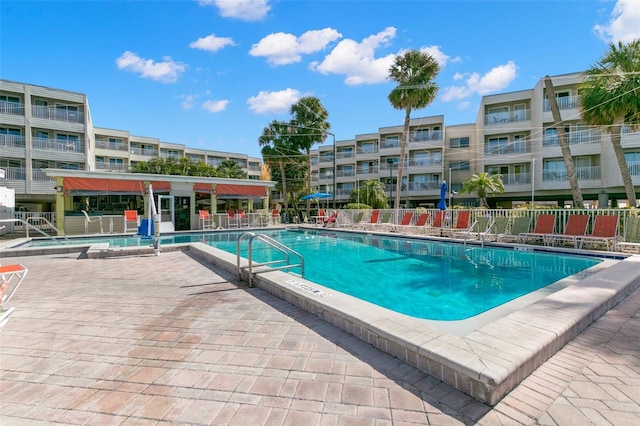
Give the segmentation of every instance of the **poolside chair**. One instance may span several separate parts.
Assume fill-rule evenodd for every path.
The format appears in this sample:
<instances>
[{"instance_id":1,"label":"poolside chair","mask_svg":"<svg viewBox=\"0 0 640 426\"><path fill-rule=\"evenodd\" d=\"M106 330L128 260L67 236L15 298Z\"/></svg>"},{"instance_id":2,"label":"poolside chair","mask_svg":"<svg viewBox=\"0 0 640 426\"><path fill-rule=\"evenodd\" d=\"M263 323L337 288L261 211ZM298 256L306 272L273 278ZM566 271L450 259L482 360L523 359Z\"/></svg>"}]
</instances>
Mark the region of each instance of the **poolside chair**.
<instances>
[{"instance_id":1,"label":"poolside chair","mask_svg":"<svg viewBox=\"0 0 640 426\"><path fill-rule=\"evenodd\" d=\"M206 230L215 228L215 225L213 219L208 210L199 210L200 229Z\"/></svg>"},{"instance_id":2,"label":"poolside chair","mask_svg":"<svg viewBox=\"0 0 640 426\"><path fill-rule=\"evenodd\" d=\"M567 219L563 233L553 234L548 237L545 242L548 245L554 245L559 242L566 242L570 241L575 248L577 245L577 237L586 235L590 216L585 214L570 214Z\"/></svg>"},{"instance_id":3,"label":"poolside chair","mask_svg":"<svg viewBox=\"0 0 640 426\"><path fill-rule=\"evenodd\" d=\"M442 229L444 224L445 214L445 210L438 210L435 214L431 225L425 227L425 234L429 235L440 236L442 235Z\"/></svg>"},{"instance_id":4,"label":"poolside chair","mask_svg":"<svg viewBox=\"0 0 640 426\"><path fill-rule=\"evenodd\" d=\"M346 224L343 226L347 227L352 228L359 226L360 226L366 212L365 210L362 210L357 213L355 217L350 224Z\"/></svg>"},{"instance_id":5,"label":"poolside chair","mask_svg":"<svg viewBox=\"0 0 640 426\"><path fill-rule=\"evenodd\" d=\"M640 217L628 216L625 222L624 237L622 241L618 242L616 246L616 250L622 251L622 252L640 254Z\"/></svg>"},{"instance_id":6,"label":"poolside chair","mask_svg":"<svg viewBox=\"0 0 640 426\"><path fill-rule=\"evenodd\" d=\"M508 229L510 222L510 218L503 216L499 216L494 218L491 225L491 229L494 241L498 241L500 237L506 235L508 231Z\"/></svg>"},{"instance_id":7,"label":"poolside chair","mask_svg":"<svg viewBox=\"0 0 640 426\"><path fill-rule=\"evenodd\" d=\"M9 264L7 265L0 265L0 305L9 301L28 273L28 269L22 264Z\"/></svg>"},{"instance_id":8,"label":"poolside chair","mask_svg":"<svg viewBox=\"0 0 640 426\"><path fill-rule=\"evenodd\" d=\"M363 221L359 224L358 228L365 229L367 225L375 224L378 223L379 215L380 215L380 211L376 209L371 212L371 217L370 215L369 221Z\"/></svg>"},{"instance_id":9,"label":"poolside chair","mask_svg":"<svg viewBox=\"0 0 640 426\"><path fill-rule=\"evenodd\" d=\"M226 211L227 215L227 218L228 228L239 228L240 226L240 218L233 209L230 209Z\"/></svg>"},{"instance_id":10,"label":"poolside chair","mask_svg":"<svg viewBox=\"0 0 640 426\"><path fill-rule=\"evenodd\" d=\"M470 210L460 210L457 212L455 224L450 227L442 227L442 236L455 237L459 234L463 233L467 233L470 228Z\"/></svg>"},{"instance_id":11,"label":"poolside chair","mask_svg":"<svg viewBox=\"0 0 640 426\"><path fill-rule=\"evenodd\" d=\"M390 230L394 232L399 232L400 229L410 225L412 219L414 214L413 211L409 211L411 212L405 212L399 224L394 224L390 225Z\"/></svg>"},{"instance_id":12,"label":"poolside chair","mask_svg":"<svg viewBox=\"0 0 640 426\"><path fill-rule=\"evenodd\" d=\"M87 212L85 210L81 210L85 217L85 233L86 235L89 231L89 224L91 223L98 222L99 224L100 234L104 234L103 229L102 216L89 216Z\"/></svg>"},{"instance_id":13,"label":"poolside chair","mask_svg":"<svg viewBox=\"0 0 640 426\"><path fill-rule=\"evenodd\" d=\"M124 233L132 232L137 233L140 222L139 216L137 210L124 210Z\"/></svg>"},{"instance_id":14,"label":"poolside chair","mask_svg":"<svg viewBox=\"0 0 640 426\"><path fill-rule=\"evenodd\" d=\"M504 224L502 221L503 218L496 218L495 222L496 236L496 242L521 242L521 235L529 232L530 228L531 220L529 217L521 216L510 218L506 218L508 223ZM508 226L510 221L510 227Z\"/></svg>"},{"instance_id":15,"label":"poolside chair","mask_svg":"<svg viewBox=\"0 0 640 426\"><path fill-rule=\"evenodd\" d=\"M455 231L453 232L463 233L465 242L468 239L472 237L481 241L484 242L487 236L490 232L493 226L493 221L492 217L488 216L477 216L476 219L471 225L468 230L464 231Z\"/></svg>"},{"instance_id":16,"label":"poolside chair","mask_svg":"<svg viewBox=\"0 0 640 426\"><path fill-rule=\"evenodd\" d=\"M596 246L599 244L604 244L607 250L611 250L615 248L620 238L619 235L619 217L616 215L596 215L591 235L581 236L577 237L577 242L578 248L582 249L585 242Z\"/></svg>"},{"instance_id":17,"label":"poolside chair","mask_svg":"<svg viewBox=\"0 0 640 426\"><path fill-rule=\"evenodd\" d=\"M404 231L416 233L423 233L426 229L426 225L428 220L430 216L430 213L426 212L428 213L421 213L416 221L414 225L409 225L402 229L404 230Z\"/></svg>"},{"instance_id":18,"label":"poolside chair","mask_svg":"<svg viewBox=\"0 0 640 426\"><path fill-rule=\"evenodd\" d=\"M521 242L525 243L530 241L533 242L537 240L541 240L544 244L546 240L550 235L554 233L556 221L556 214L540 214L537 218L535 223L533 232L529 232L520 234Z\"/></svg>"},{"instance_id":19,"label":"poolside chair","mask_svg":"<svg viewBox=\"0 0 640 426\"><path fill-rule=\"evenodd\" d=\"M391 224L392 212L390 211L384 211L380 217L379 221L374 223L365 224L365 229L370 230L372 230L382 228L383 231L386 231Z\"/></svg>"}]
</instances>

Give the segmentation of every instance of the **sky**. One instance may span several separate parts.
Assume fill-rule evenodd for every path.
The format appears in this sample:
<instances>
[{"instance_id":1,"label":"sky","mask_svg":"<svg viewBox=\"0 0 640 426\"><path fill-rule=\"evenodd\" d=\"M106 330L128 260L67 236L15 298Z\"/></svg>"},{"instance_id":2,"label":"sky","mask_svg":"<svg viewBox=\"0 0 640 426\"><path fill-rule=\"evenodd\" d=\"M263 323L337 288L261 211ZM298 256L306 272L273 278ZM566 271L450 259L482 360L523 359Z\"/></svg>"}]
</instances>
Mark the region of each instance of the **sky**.
<instances>
[{"instance_id":1,"label":"sky","mask_svg":"<svg viewBox=\"0 0 640 426\"><path fill-rule=\"evenodd\" d=\"M397 84L387 78L395 57L408 50L422 50L432 55L440 65L438 97L426 108L413 111L412 118L444 115L445 126L475 122L481 98L485 95L530 89L544 76L584 71L604 56L610 43L627 42L640 37L640 0L597 1L469 0L416 1L400 0L74 0L1 0L0 5L0 78L87 94L94 126L129 131L131 135L151 137L196 148L261 156L257 140L271 120L291 120L290 107L304 96L316 96L329 113L328 121L337 141L354 139L358 134L377 133L380 127L401 125L405 112L392 108L387 96Z\"/></svg>"}]
</instances>

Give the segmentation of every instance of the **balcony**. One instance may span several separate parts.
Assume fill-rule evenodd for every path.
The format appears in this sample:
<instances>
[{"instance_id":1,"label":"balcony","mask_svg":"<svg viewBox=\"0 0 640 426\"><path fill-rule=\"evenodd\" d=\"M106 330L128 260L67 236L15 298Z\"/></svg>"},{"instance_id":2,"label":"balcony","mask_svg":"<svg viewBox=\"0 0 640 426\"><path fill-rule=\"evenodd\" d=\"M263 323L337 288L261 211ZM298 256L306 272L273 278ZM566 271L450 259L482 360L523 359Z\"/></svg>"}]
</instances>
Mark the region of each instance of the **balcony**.
<instances>
[{"instance_id":1,"label":"balcony","mask_svg":"<svg viewBox=\"0 0 640 426\"><path fill-rule=\"evenodd\" d=\"M26 144L25 141L25 137L22 135L0 134L0 146L8 148L25 148Z\"/></svg>"},{"instance_id":2,"label":"balcony","mask_svg":"<svg viewBox=\"0 0 640 426\"><path fill-rule=\"evenodd\" d=\"M43 171L39 169L34 169L31 174L33 183L34 182L50 182L54 180L50 177ZM53 186L50 191L53 192Z\"/></svg>"},{"instance_id":3,"label":"balcony","mask_svg":"<svg viewBox=\"0 0 640 426\"><path fill-rule=\"evenodd\" d=\"M127 166L126 168L125 164L119 163L113 163L101 162L97 162L95 166L96 170L111 171L123 172L127 171Z\"/></svg>"},{"instance_id":4,"label":"balcony","mask_svg":"<svg viewBox=\"0 0 640 426\"><path fill-rule=\"evenodd\" d=\"M601 170L600 166L594 166L590 167L576 167L575 169L578 180L584 181L589 180L599 180L601 175ZM568 181L568 176L566 170L558 171L552 171L544 170L542 178L543 182L551 182Z\"/></svg>"},{"instance_id":5,"label":"balcony","mask_svg":"<svg viewBox=\"0 0 640 426\"><path fill-rule=\"evenodd\" d=\"M400 143L399 140L392 139L394 140L382 140L380 143L380 149L383 150L392 149L396 149L400 147Z\"/></svg>"},{"instance_id":6,"label":"balcony","mask_svg":"<svg viewBox=\"0 0 640 426\"><path fill-rule=\"evenodd\" d=\"M5 171L5 181L25 181L26 177L26 169L23 167L2 167Z\"/></svg>"},{"instance_id":7,"label":"balcony","mask_svg":"<svg viewBox=\"0 0 640 426\"><path fill-rule=\"evenodd\" d=\"M559 110L576 109L578 108L580 100L580 96L569 96L565 97L560 97L556 98ZM547 112L551 111L550 103L548 99L544 99L543 104L543 112Z\"/></svg>"},{"instance_id":8,"label":"balcony","mask_svg":"<svg viewBox=\"0 0 640 426\"><path fill-rule=\"evenodd\" d=\"M158 155L158 151L151 148L145 148L133 147L133 145L130 149L130 153L136 155L148 157L157 157Z\"/></svg>"},{"instance_id":9,"label":"balcony","mask_svg":"<svg viewBox=\"0 0 640 426\"><path fill-rule=\"evenodd\" d=\"M531 152L531 143L527 141L525 142L520 141L516 142L493 144L485 144L484 150L484 154L488 156L508 155L517 154L523 154Z\"/></svg>"},{"instance_id":10,"label":"balcony","mask_svg":"<svg viewBox=\"0 0 640 426\"><path fill-rule=\"evenodd\" d=\"M424 131L418 132L415 131L410 133L409 141L413 143L442 140L443 133L439 130L435 130L437 131L432 131L428 132Z\"/></svg>"},{"instance_id":11,"label":"balcony","mask_svg":"<svg viewBox=\"0 0 640 426\"><path fill-rule=\"evenodd\" d=\"M366 148L358 147L356 150L358 156L363 155L373 154L377 154L379 152L377 148L376 147Z\"/></svg>"},{"instance_id":12,"label":"balcony","mask_svg":"<svg viewBox=\"0 0 640 426\"><path fill-rule=\"evenodd\" d=\"M367 167L362 166L358 166L356 169L356 173L359 175L365 175L376 174L380 171L379 170L377 166L365 166Z\"/></svg>"},{"instance_id":13,"label":"balcony","mask_svg":"<svg viewBox=\"0 0 640 426\"><path fill-rule=\"evenodd\" d=\"M23 103L19 103L6 101L0 101L0 114L15 115L24 116L25 112L25 108Z\"/></svg>"},{"instance_id":14,"label":"balcony","mask_svg":"<svg viewBox=\"0 0 640 426\"><path fill-rule=\"evenodd\" d=\"M602 131L598 129L592 130L584 130L567 132L566 135L569 145L587 144L600 143ZM545 134L543 137L543 146L559 146L559 138L557 134Z\"/></svg>"},{"instance_id":15,"label":"balcony","mask_svg":"<svg viewBox=\"0 0 640 426\"><path fill-rule=\"evenodd\" d=\"M55 139L34 137L32 140L32 149L37 150L62 152L77 153L84 153L86 148L84 140L61 140Z\"/></svg>"},{"instance_id":16,"label":"balcony","mask_svg":"<svg viewBox=\"0 0 640 426\"><path fill-rule=\"evenodd\" d=\"M352 169L348 169L344 170L338 169L336 172L336 177L350 177L355 176L355 171Z\"/></svg>"},{"instance_id":17,"label":"balcony","mask_svg":"<svg viewBox=\"0 0 640 426\"><path fill-rule=\"evenodd\" d=\"M119 143L99 140L96 140L95 144L97 149L102 149L116 151L128 151L128 146L120 141Z\"/></svg>"},{"instance_id":18,"label":"balcony","mask_svg":"<svg viewBox=\"0 0 640 426\"><path fill-rule=\"evenodd\" d=\"M338 159L346 159L353 158L355 157L355 153L352 151L338 151L336 157Z\"/></svg>"},{"instance_id":19,"label":"balcony","mask_svg":"<svg viewBox=\"0 0 640 426\"><path fill-rule=\"evenodd\" d=\"M32 106L32 114L34 118L49 119L49 120L62 121L71 123L75 123L84 124L84 115L79 111L69 110L61 108L42 106Z\"/></svg>"},{"instance_id":20,"label":"balcony","mask_svg":"<svg viewBox=\"0 0 640 426\"><path fill-rule=\"evenodd\" d=\"M505 124L518 122L527 121L531 119L531 109L523 109L519 110L507 111L485 114L484 123L487 126Z\"/></svg>"},{"instance_id":21,"label":"balcony","mask_svg":"<svg viewBox=\"0 0 640 426\"><path fill-rule=\"evenodd\" d=\"M531 181L531 173L518 173L516 174L510 173L502 176L502 181L505 186L514 185L521 185L526 184L530 185Z\"/></svg>"},{"instance_id":22,"label":"balcony","mask_svg":"<svg viewBox=\"0 0 640 426\"><path fill-rule=\"evenodd\" d=\"M440 190L440 187L441 183L436 181L430 181L428 182L410 182L409 185L409 191L423 191L421 192L427 191Z\"/></svg>"},{"instance_id":23,"label":"balcony","mask_svg":"<svg viewBox=\"0 0 640 426\"><path fill-rule=\"evenodd\" d=\"M331 155L324 155L319 158L319 163L332 163L333 161L333 156Z\"/></svg>"},{"instance_id":24,"label":"balcony","mask_svg":"<svg viewBox=\"0 0 640 426\"><path fill-rule=\"evenodd\" d=\"M415 159L409 159L408 162L408 167L420 167L420 166L424 167L437 165L441 165L442 163L442 159L440 158L421 158L417 159L413 158Z\"/></svg>"}]
</instances>

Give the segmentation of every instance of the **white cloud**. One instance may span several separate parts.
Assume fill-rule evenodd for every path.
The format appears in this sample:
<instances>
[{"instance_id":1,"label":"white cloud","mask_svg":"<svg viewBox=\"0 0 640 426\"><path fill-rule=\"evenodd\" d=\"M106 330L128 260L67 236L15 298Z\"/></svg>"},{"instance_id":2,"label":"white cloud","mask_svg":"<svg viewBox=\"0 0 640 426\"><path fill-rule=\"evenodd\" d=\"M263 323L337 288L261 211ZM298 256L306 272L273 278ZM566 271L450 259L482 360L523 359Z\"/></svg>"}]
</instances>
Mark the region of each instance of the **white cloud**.
<instances>
[{"instance_id":1,"label":"white cloud","mask_svg":"<svg viewBox=\"0 0 640 426\"><path fill-rule=\"evenodd\" d=\"M445 67L447 63L454 62L460 62L462 58L458 57L452 58L440 50L440 46L429 46L418 49L422 52L430 54L436 61L441 68Z\"/></svg>"},{"instance_id":2,"label":"white cloud","mask_svg":"<svg viewBox=\"0 0 640 426\"><path fill-rule=\"evenodd\" d=\"M248 99L247 102L251 111L261 114L272 113L280 114L288 112L291 106L297 102L303 95L297 90L288 88L284 90L274 92L260 91L258 95Z\"/></svg>"},{"instance_id":3,"label":"white cloud","mask_svg":"<svg viewBox=\"0 0 640 426\"><path fill-rule=\"evenodd\" d=\"M214 33L190 43L189 47L198 49L210 52L215 52L227 46L233 46L235 45L234 41L230 38L222 37L216 37L215 34Z\"/></svg>"},{"instance_id":4,"label":"white cloud","mask_svg":"<svg viewBox=\"0 0 640 426\"><path fill-rule=\"evenodd\" d=\"M620 41L626 43L630 42L640 37L640 2L637 0L618 0L612 12L612 16L609 22L605 25L595 25L593 29L597 33L599 37L608 42L616 42Z\"/></svg>"},{"instance_id":5,"label":"white cloud","mask_svg":"<svg viewBox=\"0 0 640 426\"><path fill-rule=\"evenodd\" d=\"M202 108L210 112L215 113L223 111L226 109L228 104L229 104L229 100L217 100L213 101L211 100L207 100L202 104Z\"/></svg>"},{"instance_id":6,"label":"white cloud","mask_svg":"<svg viewBox=\"0 0 640 426\"><path fill-rule=\"evenodd\" d=\"M268 62L273 65L283 65L300 62L302 54L310 54L322 50L329 44L343 36L339 32L331 28L323 28L325 29L308 31L298 37L292 34L282 32L269 34L257 43L253 45L249 52L250 55L257 57L266 57Z\"/></svg>"},{"instance_id":7,"label":"white cloud","mask_svg":"<svg viewBox=\"0 0 640 426\"><path fill-rule=\"evenodd\" d=\"M517 67L513 61L509 61L507 64L496 66L483 76L475 72L464 76L456 74L453 79L457 81L463 80L464 84L457 86L452 86L445 89L440 98L445 102L463 99L475 94L484 95L504 89L517 77Z\"/></svg>"},{"instance_id":8,"label":"white cloud","mask_svg":"<svg viewBox=\"0 0 640 426\"><path fill-rule=\"evenodd\" d=\"M346 75L345 83L349 85L380 83L387 79L389 69L395 58L394 53L380 58L375 58L375 49L388 44L396 35L396 29L388 26L385 30L364 39L359 43L350 39L346 39L339 42L330 54L326 56L322 62L314 62L309 66L313 70L325 74L342 74Z\"/></svg>"},{"instance_id":9,"label":"white cloud","mask_svg":"<svg viewBox=\"0 0 640 426\"><path fill-rule=\"evenodd\" d=\"M198 98L198 95L194 95L191 94L187 95L181 95L180 98L182 99L181 106L182 109L188 110L193 108L195 100Z\"/></svg>"},{"instance_id":10,"label":"white cloud","mask_svg":"<svg viewBox=\"0 0 640 426\"><path fill-rule=\"evenodd\" d=\"M218 8L219 12L222 17L233 18L239 19L245 21L259 21L263 19L272 8L269 4L269 0L198 0L198 3L202 6L214 6Z\"/></svg>"},{"instance_id":11,"label":"white cloud","mask_svg":"<svg viewBox=\"0 0 640 426\"><path fill-rule=\"evenodd\" d=\"M140 74L142 77L166 83L172 83L177 81L180 76L186 69L186 65L182 63L173 61L169 56L163 57L163 62L155 62L149 59L145 59L130 51L125 51L120 57L116 59L116 63L119 69L128 71Z\"/></svg>"}]
</instances>

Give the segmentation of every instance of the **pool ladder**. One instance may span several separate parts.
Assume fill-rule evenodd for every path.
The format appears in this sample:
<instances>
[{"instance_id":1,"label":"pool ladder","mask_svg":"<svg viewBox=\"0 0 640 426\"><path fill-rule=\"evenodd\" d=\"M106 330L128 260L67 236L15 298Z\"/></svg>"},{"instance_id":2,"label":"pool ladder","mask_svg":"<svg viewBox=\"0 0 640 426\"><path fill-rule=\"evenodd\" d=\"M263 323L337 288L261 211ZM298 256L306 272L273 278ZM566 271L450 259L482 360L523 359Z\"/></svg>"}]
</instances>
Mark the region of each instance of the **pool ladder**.
<instances>
[{"instance_id":1,"label":"pool ladder","mask_svg":"<svg viewBox=\"0 0 640 426\"><path fill-rule=\"evenodd\" d=\"M288 271L293 268L301 267L301 276L304 276L304 259L301 254L268 236L264 234L258 234L251 232L244 232L238 238L236 242L237 264L238 279L242 280L242 272L248 270L248 283L251 288L254 273L267 272L275 270L283 270ZM252 257L252 245L255 240L259 240L285 255L283 259L260 263L254 263ZM248 260L248 265L243 267L241 264L240 246L242 241L245 237L249 237L247 250ZM299 263L291 263L291 256L299 258ZM255 272L254 268L261 268Z\"/></svg>"}]
</instances>

